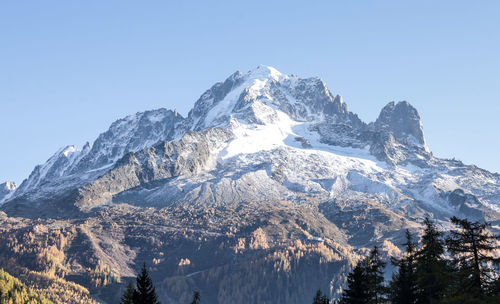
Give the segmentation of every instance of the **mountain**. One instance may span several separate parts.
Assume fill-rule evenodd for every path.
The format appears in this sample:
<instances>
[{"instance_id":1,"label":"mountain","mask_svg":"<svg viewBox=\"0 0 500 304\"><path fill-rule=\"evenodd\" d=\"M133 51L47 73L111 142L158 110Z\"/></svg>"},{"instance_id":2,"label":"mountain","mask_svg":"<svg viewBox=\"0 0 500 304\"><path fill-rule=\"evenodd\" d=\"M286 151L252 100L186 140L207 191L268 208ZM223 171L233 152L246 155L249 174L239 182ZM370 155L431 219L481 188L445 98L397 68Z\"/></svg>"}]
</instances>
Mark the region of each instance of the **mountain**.
<instances>
[{"instance_id":1,"label":"mountain","mask_svg":"<svg viewBox=\"0 0 500 304\"><path fill-rule=\"evenodd\" d=\"M36 167L27 179L4 201L0 242L6 249L0 253L0 265L15 256L15 265L53 275L55 279L78 283L101 300L113 302L126 282L144 261L148 264L163 303L186 303L194 290L200 290L207 303L252 302L301 303L309 301L319 287L335 296L341 292L346 272L367 249L377 243L386 255L397 255L405 228L416 232L425 216L433 218L446 228L447 218L453 215L500 224L500 175L458 161L434 157L426 144L421 119L417 110L407 102L391 102L384 107L375 122L365 123L350 111L341 96L332 93L321 79L285 75L270 67L260 66L246 73L236 72L202 94L186 117L165 109L143 112L117 121L91 144L87 144L80 150L71 145L61 149L44 164ZM48 254L40 244L53 244Z\"/></svg>"},{"instance_id":2,"label":"mountain","mask_svg":"<svg viewBox=\"0 0 500 304\"><path fill-rule=\"evenodd\" d=\"M16 183L11 181L6 181L8 182L1 183L0 186L0 204L4 201L10 198L14 193L17 188L17 184Z\"/></svg>"}]
</instances>

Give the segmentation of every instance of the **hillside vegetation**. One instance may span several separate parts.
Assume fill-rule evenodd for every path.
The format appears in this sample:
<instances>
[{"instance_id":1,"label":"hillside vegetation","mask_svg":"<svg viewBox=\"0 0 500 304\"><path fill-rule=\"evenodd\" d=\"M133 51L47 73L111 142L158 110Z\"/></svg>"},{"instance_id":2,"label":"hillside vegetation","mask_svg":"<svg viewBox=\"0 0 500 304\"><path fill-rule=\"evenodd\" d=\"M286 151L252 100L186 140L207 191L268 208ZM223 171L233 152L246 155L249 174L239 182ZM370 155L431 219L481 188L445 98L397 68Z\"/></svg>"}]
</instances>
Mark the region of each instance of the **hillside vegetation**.
<instances>
[{"instance_id":1,"label":"hillside vegetation","mask_svg":"<svg viewBox=\"0 0 500 304\"><path fill-rule=\"evenodd\" d=\"M44 297L35 292L31 289L22 284L20 280L12 276L6 272L2 269L0 269L0 304L51 304L52 302Z\"/></svg>"}]
</instances>

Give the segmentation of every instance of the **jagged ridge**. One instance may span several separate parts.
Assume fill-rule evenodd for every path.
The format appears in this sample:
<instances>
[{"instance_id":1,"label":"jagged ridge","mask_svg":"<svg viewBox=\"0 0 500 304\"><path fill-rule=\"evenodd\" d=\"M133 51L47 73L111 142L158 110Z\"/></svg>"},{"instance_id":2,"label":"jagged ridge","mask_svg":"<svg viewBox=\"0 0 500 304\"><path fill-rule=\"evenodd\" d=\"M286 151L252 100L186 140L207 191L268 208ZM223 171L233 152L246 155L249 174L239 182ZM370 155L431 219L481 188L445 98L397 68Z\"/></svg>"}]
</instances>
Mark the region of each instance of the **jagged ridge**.
<instances>
[{"instance_id":1,"label":"jagged ridge","mask_svg":"<svg viewBox=\"0 0 500 304\"><path fill-rule=\"evenodd\" d=\"M376 159L392 166L412 166L428 168L447 165L433 158L425 142L421 120L417 110L407 102L391 103L384 107L375 122L366 124L348 109L346 104L339 95L333 95L320 78L303 78L285 75L270 67L260 66L247 73L236 72L223 82L216 84L202 95L185 119L176 112L164 109L144 112L121 119L112 124L109 130L101 134L91 146L87 143L81 151L70 145L61 149L44 164L35 168L28 179L23 182L16 192L9 194L9 199L32 200L44 199L44 193L54 197L54 192L66 192L70 189L80 189L74 197L81 197L92 184L116 171L119 160L128 155L175 139L180 139L189 129L197 132L217 127L230 131L234 142L240 142L240 146L229 145L223 154L213 157L220 160L239 154L253 154L280 146L293 148L297 141L301 143L300 148L315 148L311 141L318 141L319 149L331 152L331 148L322 145L351 148L357 159L371 159L363 152L366 148ZM112 191L102 189L102 194L110 200L114 194L159 178L153 178L114 187ZM241 140L241 136L248 137L248 132L254 132L253 136L259 138L254 142ZM259 130L268 140L259 135ZM183 153L197 153L190 150ZM121 182L113 181L115 185Z\"/></svg>"}]
</instances>

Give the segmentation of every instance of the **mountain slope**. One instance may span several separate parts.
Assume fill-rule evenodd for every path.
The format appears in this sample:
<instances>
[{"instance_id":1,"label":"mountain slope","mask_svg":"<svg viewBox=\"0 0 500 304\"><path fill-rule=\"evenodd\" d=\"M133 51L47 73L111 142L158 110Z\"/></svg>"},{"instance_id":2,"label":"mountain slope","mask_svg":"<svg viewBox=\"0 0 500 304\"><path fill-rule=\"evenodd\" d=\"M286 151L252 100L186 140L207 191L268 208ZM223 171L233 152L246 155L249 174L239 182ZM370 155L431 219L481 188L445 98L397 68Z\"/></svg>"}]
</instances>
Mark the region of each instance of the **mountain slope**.
<instances>
[{"instance_id":1,"label":"mountain slope","mask_svg":"<svg viewBox=\"0 0 500 304\"><path fill-rule=\"evenodd\" d=\"M12 276L6 272L2 269L0 269L0 303L22 303L51 304L51 302L44 297L38 294L30 289L25 287L18 279Z\"/></svg>"},{"instance_id":2,"label":"mountain slope","mask_svg":"<svg viewBox=\"0 0 500 304\"><path fill-rule=\"evenodd\" d=\"M244 297L250 304L271 301L297 303L307 302L319 286L334 296L340 292L347 270L367 248L378 243L386 254L396 254L404 229L417 230L424 216L432 217L445 225L447 217L454 215L498 223L500 219L500 175L452 160L440 159L433 156L426 144L421 119L416 109L406 102L390 103L384 107L375 122L365 123L352 113L339 95L333 95L321 79L283 75L272 67L261 66L247 73L236 72L223 82L217 83L200 97L186 118L164 109L139 113L116 122L92 144L78 150L71 146L61 149L43 165L37 167L15 192L10 194L1 208L6 213L2 220L5 225L25 229L41 237L64 226L69 240L56 264L62 276L68 276L91 288L103 298L114 301L113 287L127 280L118 278L132 276L136 265L147 261L165 303L185 303L193 289L201 290L210 303L241 302ZM33 219L51 228L45 231L34 230L30 221L23 218ZM28 256L19 256L15 261L26 268Z\"/></svg>"}]
</instances>

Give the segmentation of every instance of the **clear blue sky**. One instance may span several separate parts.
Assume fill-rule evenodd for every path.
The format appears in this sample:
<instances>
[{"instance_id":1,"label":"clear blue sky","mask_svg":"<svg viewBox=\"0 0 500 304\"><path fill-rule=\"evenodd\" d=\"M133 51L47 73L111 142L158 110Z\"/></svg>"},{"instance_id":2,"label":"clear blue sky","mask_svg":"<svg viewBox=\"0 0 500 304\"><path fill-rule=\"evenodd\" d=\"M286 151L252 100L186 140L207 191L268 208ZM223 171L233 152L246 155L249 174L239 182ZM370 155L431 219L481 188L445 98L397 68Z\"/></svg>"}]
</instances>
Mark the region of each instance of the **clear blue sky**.
<instances>
[{"instance_id":1,"label":"clear blue sky","mask_svg":"<svg viewBox=\"0 0 500 304\"><path fill-rule=\"evenodd\" d=\"M22 181L36 164L42 163L60 147L71 143L80 147L87 141L92 141L116 119L140 111L162 107L175 108L185 115L199 96L215 82L223 80L235 70L247 71L261 64L274 66L283 73L322 77L333 92L342 94L349 107L365 121L373 121L387 101L407 100L417 108L423 118L425 135L433 154L442 157L454 157L493 171L500 172L500 1L219 1L210 4L205 1L105 1L1 1L0 7L0 182L6 180Z\"/></svg>"}]
</instances>

